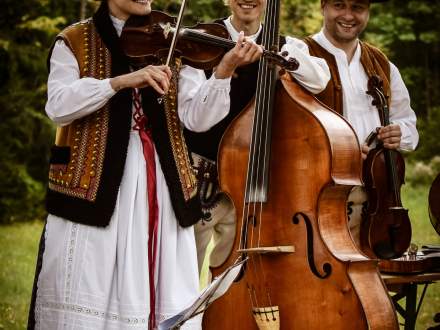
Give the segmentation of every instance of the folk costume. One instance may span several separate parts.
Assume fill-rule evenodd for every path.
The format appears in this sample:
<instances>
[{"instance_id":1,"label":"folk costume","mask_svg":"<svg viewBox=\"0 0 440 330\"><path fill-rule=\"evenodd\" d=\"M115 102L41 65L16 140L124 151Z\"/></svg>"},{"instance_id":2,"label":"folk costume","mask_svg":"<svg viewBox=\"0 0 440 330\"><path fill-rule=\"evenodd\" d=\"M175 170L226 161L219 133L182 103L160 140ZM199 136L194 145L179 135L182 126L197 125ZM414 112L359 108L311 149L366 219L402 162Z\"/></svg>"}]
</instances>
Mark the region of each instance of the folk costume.
<instances>
[{"instance_id":1,"label":"folk costume","mask_svg":"<svg viewBox=\"0 0 440 330\"><path fill-rule=\"evenodd\" d=\"M381 51L365 42L359 42L353 57L349 63L344 51L334 46L322 32L305 39L311 54L315 56L325 58L330 68L332 78L326 89L316 97L345 117L353 127L361 144L365 141L366 137L377 127L381 126L378 111L372 104L372 97L366 93L369 75L378 74L383 79L385 92L389 96L390 122L400 126L402 133L400 149L408 151L414 150L417 145L419 136L416 127L416 116L411 107L409 93L396 66L388 60Z\"/></svg>"},{"instance_id":2,"label":"folk costume","mask_svg":"<svg viewBox=\"0 0 440 330\"><path fill-rule=\"evenodd\" d=\"M199 270L201 269L205 255L207 246L212 236L214 240L214 246L210 256L210 265L215 267L220 265L227 257L233 244L233 240L235 233L235 211L231 202L226 195L218 191L218 180L215 163L221 138L230 123L252 99L255 94L259 63L259 61L237 68L231 82L231 106L228 115L221 121L206 132L193 132L185 130L185 136L189 149L192 153L200 187L199 192L204 212L202 220L195 225ZM297 81L312 93L319 93L324 89L330 77L328 67L323 59L309 56L307 46L299 39L288 37L280 37L281 52L287 51L289 56L297 59L300 64L298 70L291 73ZM233 41L237 41L240 33L232 26L231 17L217 21L216 22L225 25ZM257 43L261 43L260 36L262 27L261 24L257 33L248 37Z\"/></svg>"},{"instance_id":3,"label":"folk costume","mask_svg":"<svg viewBox=\"0 0 440 330\"><path fill-rule=\"evenodd\" d=\"M198 276L193 224L201 216L195 181L181 132L181 122L189 129L200 131L207 130L227 115L230 103L229 98L230 79L207 79L202 71L176 63L169 93L161 104L157 101L158 95L150 88L140 90L126 89L116 92L111 88L109 78L129 72L129 65L117 41L125 22L109 15L106 2L102 2L96 14L92 18L69 27L59 35L51 53L46 112L58 126L56 143L51 159L47 200L48 216L43 239L29 324L30 329L153 329L160 321L173 315L190 303L198 295ZM195 319L187 322L181 329L201 329L200 320Z\"/></svg>"},{"instance_id":4,"label":"folk costume","mask_svg":"<svg viewBox=\"0 0 440 330\"><path fill-rule=\"evenodd\" d=\"M372 97L366 93L368 80L370 76L375 74L380 76L384 83L384 91L388 99L390 118L390 122L400 126L402 134L401 138L400 149L408 151L414 150L417 145L419 137L416 127L416 116L410 105L410 96L397 67L378 49L365 42L359 41L353 57L349 63L346 54L343 50L336 47L327 39L324 33L321 31L311 37L304 38L311 54L325 59L329 65L332 78L326 89L316 96L319 100L346 118L353 128L360 144L364 143L368 135L381 125L379 114L376 107L372 103ZM362 214L365 210L367 197L362 187L356 187L351 194L348 202L349 224L352 235L356 243L360 246L360 226Z\"/></svg>"}]
</instances>

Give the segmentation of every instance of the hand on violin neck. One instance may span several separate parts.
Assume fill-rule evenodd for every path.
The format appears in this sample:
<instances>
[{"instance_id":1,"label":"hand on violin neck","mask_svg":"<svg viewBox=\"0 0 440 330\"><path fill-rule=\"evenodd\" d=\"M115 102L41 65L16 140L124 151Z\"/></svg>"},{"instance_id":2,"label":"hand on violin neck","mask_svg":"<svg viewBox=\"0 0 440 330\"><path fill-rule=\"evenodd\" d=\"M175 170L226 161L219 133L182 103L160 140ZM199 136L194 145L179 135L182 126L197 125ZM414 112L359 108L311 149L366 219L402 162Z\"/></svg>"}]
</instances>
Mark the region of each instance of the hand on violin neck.
<instances>
[{"instance_id":1,"label":"hand on violin neck","mask_svg":"<svg viewBox=\"0 0 440 330\"><path fill-rule=\"evenodd\" d=\"M383 146L388 149L397 149L400 147L401 137L402 135L400 126L397 124L390 124L390 125L383 127L380 128L378 132L378 139L382 141L383 142Z\"/></svg>"},{"instance_id":2,"label":"hand on violin neck","mask_svg":"<svg viewBox=\"0 0 440 330\"><path fill-rule=\"evenodd\" d=\"M167 93L170 85L170 81L172 74L170 69L168 66L162 65L156 66L150 65L143 68L133 72L123 75L112 78L110 80L111 87L116 91L126 88L142 88L150 86L160 94L162 95Z\"/></svg>"},{"instance_id":3,"label":"hand on violin neck","mask_svg":"<svg viewBox=\"0 0 440 330\"><path fill-rule=\"evenodd\" d=\"M215 77L218 79L223 79L231 77L237 67L245 65L252 63L256 61L262 56L263 52L262 46L258 45L252 40L245 37L243 32L241 31L235 47L226 53L217 67L215 73Z\"/></svg>"}]
</instances>

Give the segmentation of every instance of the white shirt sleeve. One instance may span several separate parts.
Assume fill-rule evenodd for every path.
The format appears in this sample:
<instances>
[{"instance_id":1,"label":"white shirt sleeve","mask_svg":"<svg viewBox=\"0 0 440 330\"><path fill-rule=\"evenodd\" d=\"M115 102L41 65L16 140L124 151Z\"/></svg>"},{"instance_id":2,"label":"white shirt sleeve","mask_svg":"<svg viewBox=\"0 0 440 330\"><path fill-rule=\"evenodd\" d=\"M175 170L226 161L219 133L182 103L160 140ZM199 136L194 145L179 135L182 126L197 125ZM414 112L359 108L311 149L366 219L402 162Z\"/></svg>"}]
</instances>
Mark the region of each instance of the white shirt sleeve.
<instances>
[{"instance_id":1,"label":"white shirt sleeve","mask_svg":"<svg viewBox=\"0 0 440 330\"><path fill-rule=\"evenodd\" d=\"M70 124L74 120L88 115L104 106L115 93L110 84L109 79L100 80L93 78L80 78L79 68L75 57L71 51L62 40L58 40L55 44L50 61L50 71L48 79L48 98L45 109L49 117L58 125L62 126Z\"/></svg>"},{"instance_id":2,"label":"white shirt sleeve","mask_svg":"<svg viewBox=\"0 0 440 330\"><path fill-rule=\"evenodd\" d=\"M110 79L80 78L79 68L75 56L62 40L58 40L55 44L50 61L50 71L48 81L48 100L45 108L48 115L58 126L68 125L73 121L93 113L104 106L115 93L110 84ZM203 71L187 66L183 66L180 72L178 101L179 107L179 118L188 129L196 131L205 131L224 118L229 111L230 103L229 93L230 89L230 79L216 79L212 77L207 81Z\"/></svg>"},{"instance_id":3,"label":"white shirt sleeve","mask_svg":"<svg viewBox=\"0 0 440 330\"><path fill-rule=\"evenodd\" d=\"M396 66L390 62L390 83L391 93L390 116L390 122L400 126L402 134L400 146L400 149L409 151L415 149L418 143L419 135L416 126L416 116L410 104L410 97L408 91Z\"/></svg>"},{"instance_id":4,"label":"white shirt sleeve","mask_svg":"<svg viewBox=\"0 0 440 330\"><path fill-rule=\"evenodd\" d=\"M178 95L179 113L179 117L184 126L190 130L197 132L202 132L209 129L220 121L228 114L230 106L230 97L229 95L231 78L221 79L216 79L213 74L207 81L204 71L188 66L183 66L180 72L179 81L179 91Z\"/></svg>"},{"instance_id":5,"label":"white shirt sleeve","mask_svg":"<svg viewBox=\"0 0 440 330\"><path fill-rule=\"evenodd\" d=\"M281 48L281 52L288 51L286 58L291 57L296 58L300 64L297 70L290 72L295 79L303 86L312 93L317 94L324 90L326 88L327 84L331 77L329 67L324 59L312 56L309 54L309 50L305 42L299 39L286 36L286 44Z\"/></svg>"}]
</instances>

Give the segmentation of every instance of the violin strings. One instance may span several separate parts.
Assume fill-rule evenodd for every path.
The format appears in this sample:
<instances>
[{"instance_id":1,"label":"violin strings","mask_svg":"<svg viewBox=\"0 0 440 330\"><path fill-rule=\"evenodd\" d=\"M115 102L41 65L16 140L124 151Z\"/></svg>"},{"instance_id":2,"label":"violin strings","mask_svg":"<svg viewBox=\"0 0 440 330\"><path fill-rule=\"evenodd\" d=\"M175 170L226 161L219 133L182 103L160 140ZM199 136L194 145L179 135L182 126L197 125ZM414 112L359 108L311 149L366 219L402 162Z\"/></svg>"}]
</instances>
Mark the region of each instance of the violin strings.
<instances>
[{"instance_id":1,"label":"violin strings","mask_svg":"<svg viewBox=\"0 0 440 330\"><path fill-rule=\"evenodd\" d=\"M198 41L202 41L206 44L208 44L216 46L220 46L227 49L232 49L235 45L234 41L217 36L209 34L195 30L189 29L184 29L182 33L182 37L186 39Z\"/></svg>"}]
</instances>

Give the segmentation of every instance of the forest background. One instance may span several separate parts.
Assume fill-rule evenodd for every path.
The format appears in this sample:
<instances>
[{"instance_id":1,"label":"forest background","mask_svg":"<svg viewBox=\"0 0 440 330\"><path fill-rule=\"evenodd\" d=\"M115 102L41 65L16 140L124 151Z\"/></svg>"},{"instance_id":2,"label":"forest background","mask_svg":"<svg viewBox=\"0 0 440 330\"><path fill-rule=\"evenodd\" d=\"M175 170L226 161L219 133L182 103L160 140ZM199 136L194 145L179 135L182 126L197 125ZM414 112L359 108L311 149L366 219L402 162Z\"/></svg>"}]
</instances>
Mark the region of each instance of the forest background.
<instances>
[{"instance_id":1,"label":"forest background","mask_svg":"<svg viewBox=\"0 0 440 330\"><path fill-rule=\"evenodd\" d=\"M0 105L1 112L0 131L1 140L0 147L0 223L9 223L44 217L44 194L46 185L49 152L54 135L54 125L45 114L47 69L46 58L55 35L64 27L83 17L89 17L99 2L83 0L29 0L23 1L3 0L0 15ZM364 37L373 44L380 47L398 67L411 94L412 106L417 115L420 141L417 151L406 156L409 162L417 162L416 175L407 178L415 182L430 181L440 168L439 162L431 160L440 153L440 30L437 25L440 20L440 0L419 0L409 1L395 0L382 4L372 5L371 19ZM301 37L318 32L322 22L318 0L282 0L281 33ZM192 0L187 7L185 24L189 25L199 21L211 21L215 18L228 16L228 11L221 0ZM180 0L154 0L153 8L177 14Z\"/></svg>"},{"instance_id":2,"label":"forest background","mask_svg":"<svg viewBox=\"0 0 440 330\"><path fill-rule=\"evenodd\" d=\"M45 218L44 203L50 147L54 139L55 127L45 114L47 69L46 58L55 36L64 27L92 14L100 2L91 0L2 0L2 9L0 13L0 115L0 239L7 237L2 234L15 229L17 237L28 238L36 243L41 225L34 223ZM407 167L407 199L419 207L421 203L417 198L423 198L423 209L426 205L427 188L440 170L440 30L437 25L440 20L440 0L391 0L385 4L372 4L370 22L363 38L382 49L399 69L411 95L412 106L417 115L420 141L416 151L406 155ZM282 0L281 34L302 37L318 32L322 23L318 0ZM207 22L229 14L222 0L190 0L187 6L184 24L191 25L197 22ZM181 1L171 0L154 0L152 9L161 10L176 15ZM2 329L2 318L9 318L2 309L2 293L0 284L0 329ZM3 249L0 254L0 278L6 265L2 258ZM439 243L438 237L430 227L431 233L427 237L435 237L430 243ZM30 224L32 232L24 233L22 223ZM35 255L31 254L28 266L32 273ZM425 209L422 218L429 223ZM440 293L435 297L436 305L440 300ZM29 250L34 251L34 244Z\"/></svg>"}]
</instances>

